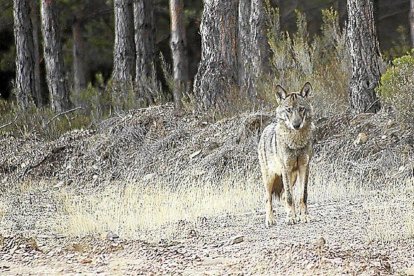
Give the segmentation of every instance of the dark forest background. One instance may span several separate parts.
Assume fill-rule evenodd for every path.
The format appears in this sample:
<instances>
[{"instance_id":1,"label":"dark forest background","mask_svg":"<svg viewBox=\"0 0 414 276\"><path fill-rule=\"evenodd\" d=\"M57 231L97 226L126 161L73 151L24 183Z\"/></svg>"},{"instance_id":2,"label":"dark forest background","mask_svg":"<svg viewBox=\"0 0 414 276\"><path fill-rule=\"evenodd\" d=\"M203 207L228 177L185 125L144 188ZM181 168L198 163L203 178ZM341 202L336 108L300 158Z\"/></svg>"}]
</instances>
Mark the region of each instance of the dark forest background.
<instances>
[{"instance_id":1,"label":"dark forest background","mask_svg":"<svg viewBox=\"0 0 414 276\"><path fill-rule=\"evenodd\" d=\"M61 0L57 1L59 10L59 19L66 72L71 87L72 62L73 26L76 21L82 19L81 34L85 42L86 56L84 61L87 69L87 81L94 85L98 82L97 76L102 75L105 82L111 77L113 59L114 25L113 1L95 0ZM408 24L409 0L375 0L374 5L376 22L381 51L386 59L400 55L409 47L410 41ZM280 6L280 13L281 29L294 32L297 25L296 21L295 10L299 10L306 14L308 25L308 30L311 35L319 32L321 24L321 10L332 7L339 12L340 24L344 27L346 16L346 1L330 0L309 0L305 1L293 0L286 1L280 0L272 0L272 4ZM15 47L13 35L13 3L9 0L0 0L0 93L2 98L8 99L11 93L15 76ZM196 74L201 52L199 29L202 12L202 1L185 1L185 22L188 42L189 72L191 79ZM170 36L170 16L167 0L155 0L156 44L158 55L162 54L167 64L172 64L171 51L169 46Z\"/></svg>"}]
</instances>

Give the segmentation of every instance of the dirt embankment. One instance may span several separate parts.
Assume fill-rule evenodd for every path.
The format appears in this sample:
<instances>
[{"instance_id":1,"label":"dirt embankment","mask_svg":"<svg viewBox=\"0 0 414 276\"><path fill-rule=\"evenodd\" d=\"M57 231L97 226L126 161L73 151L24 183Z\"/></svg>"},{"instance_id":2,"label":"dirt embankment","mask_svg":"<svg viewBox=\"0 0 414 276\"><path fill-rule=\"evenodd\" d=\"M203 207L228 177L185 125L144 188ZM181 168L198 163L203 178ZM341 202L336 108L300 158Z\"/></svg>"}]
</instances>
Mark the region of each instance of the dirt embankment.
<instances>
[{"instance_id":1,"label":"dirt embankment","mask_svg":"<svg viewBox=\"0 0 414 276\"><path fill-rule=\"evenodd\" d=\"M97 186L116 180L131 180L145 177L166 177L179 175L184 178L193 177L214 177L228 173L235 167L250 164L249 168L257 168L256 146L259 133L273 119L272 112L260 112L240 115L235 117L214 122L192 114L179 114L169 105L133 111L124 116L114 117L103 122L95 130L74 130L53 141L45 141L35 136L16 137L11 135L1 137L0 150L0 172L2 176L2 187L25 181L51 180L74 186ZM414 136L413 132L400 126L390 114L382 113L377 115L367 114L352 116L344 114L329 118L316 119L315 144L316 159L336 163L346 170L353 170L367 167L380 174L387 174L384 169L391 170L409 162L413 152ZM411 168L407 168L406 173L410 173ZM362 142L358 135L362 136Z\"/></svg>"}]
</instances>

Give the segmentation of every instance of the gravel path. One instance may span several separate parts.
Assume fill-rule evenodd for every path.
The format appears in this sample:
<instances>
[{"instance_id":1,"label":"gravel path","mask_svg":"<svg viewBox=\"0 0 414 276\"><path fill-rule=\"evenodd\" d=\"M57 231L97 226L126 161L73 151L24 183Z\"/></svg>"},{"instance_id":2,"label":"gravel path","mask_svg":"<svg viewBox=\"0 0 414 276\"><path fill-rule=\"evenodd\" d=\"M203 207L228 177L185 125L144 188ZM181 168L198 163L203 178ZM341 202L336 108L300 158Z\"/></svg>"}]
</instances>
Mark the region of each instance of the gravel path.
<instances>
[{"instance_id":1,"label":"gravel path","mask_svg":"<svg viewBox=\"0 0 414 276\"><path fill-rule=\"evenodd\" d=\"M80 239L67 238L54 235L38 235L29 239L25 233L0 237L0 275L76 274L93 275L99 273L103 275L175 274L180 275L329 275L391 275L402 274L414 266L414 243L412 239L397 240L389 242L367 241L368 216L361 202L344 201L310 205L309 210L313 217L310 223L287 226L283 220L285 214L279 214L277 224L268 230L264 226L264 214L260 212L203 219L197 228L176 225L178 231L182 232L182 238L177 240L162 240L157 243L124 240L114 235L103 237L88 237Z\"/></svg>"}]
</instances>

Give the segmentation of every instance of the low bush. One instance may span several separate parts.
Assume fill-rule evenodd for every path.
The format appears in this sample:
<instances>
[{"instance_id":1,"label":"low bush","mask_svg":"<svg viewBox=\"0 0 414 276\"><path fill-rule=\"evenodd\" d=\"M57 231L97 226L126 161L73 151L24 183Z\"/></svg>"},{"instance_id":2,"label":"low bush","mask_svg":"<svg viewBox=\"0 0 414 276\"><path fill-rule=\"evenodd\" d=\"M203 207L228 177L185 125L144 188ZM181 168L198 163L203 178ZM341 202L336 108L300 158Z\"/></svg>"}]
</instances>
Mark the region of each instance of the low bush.
<instances>
[{"instance_id":1,"label":"low bush","mask_svg":"<svg viewBox=\"0 0 414 276\"><path fill-rule=\"evenodd\" d=\"M323 21L320 34L310 38L307 29L307 23L306 16L302 13L296 10L297 24L297 31L292 34L281 31L279 19L279 10L270 6L268 2L267 6L268 26L269 26L267 35L272 55L272 66L274 73L274 78L269 80L271 84L264 90L264 94L271 94L261 96L265 100L274 98L274 93L272 89L276 84L280 84L290 90L295 91L299 90L306 81L310 81L314 90L312 101L319 107L316 110L318 116L328 116L345 110L348 104L347 92L350 75L349 54L346 49L345 42L345 31L340 28L338 12L332 9L322 10L322 15Z\"/></svg>"},{"instance_id":2,"label":"low bush","mask_svg":"<svg viewBox=\"0 0 414 276\"><path fill-rule=\"evenodd\" d=\"M400 57L396 58L392 61L392 65L387 70L381 77L381 83L377 90L380 98L385 105L393 106L395 109L397 117L401 123L408 125L414 123L414 111L412 108L412 104L414 101L414 80L413 76L414 72L414 48L412 51Z\"/></svg>"}]
</instances>

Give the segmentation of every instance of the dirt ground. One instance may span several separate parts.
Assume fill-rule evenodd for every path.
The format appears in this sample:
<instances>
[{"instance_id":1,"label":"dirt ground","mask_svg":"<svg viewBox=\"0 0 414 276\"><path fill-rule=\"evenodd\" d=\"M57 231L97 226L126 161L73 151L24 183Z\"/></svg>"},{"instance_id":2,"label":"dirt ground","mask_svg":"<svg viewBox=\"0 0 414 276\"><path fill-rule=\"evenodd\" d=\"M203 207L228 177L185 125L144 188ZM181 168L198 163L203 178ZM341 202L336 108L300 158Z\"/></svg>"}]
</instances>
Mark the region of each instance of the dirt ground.
<instances>
[{"instance_id":1,"label":"dirt ground","mask_svg":"<svg viewBox=\"0 0 414 276\"><path fill-rule=\"evenodd\" d=\"M75 236L56 231L54 224L66 212L58 199L62 189L68 189L80 195L97 193L106 187L125 179L142 179L151 184L163 177L185 183L201 183L205 180L221 180L214 175L228 175L239 166L253 173L255 184L261 185L255 149L260 131L272 119L272 113L251 113L213 122L195 115L175 114L170 106L136 111L124 117L110 119L94 130L82 130L69 133L54 141L45 141L36 136L22 137L7 135L1 136L0 161L0 275L7 275L223 275L414 275L414 239L413 132L394 123L391 114L354 116L344 115L316 120L315 151L311 173L309 210L311 222L287 226L282 205L277 205L277 225L265 229L263 206L259 204L254 211L245 212L236 210L226 213L200 217L195 221L177 220L167 224L174 234L164 238L156 232L150 232L154 237L146 239L126 238L114 231ZM361 132L369 138L361 142ZM347 186L350 182L357 183L352 189Z\"/></svg>"},{"instance_id":2,"label":"dirt ground","mask_svg":"<svg viewBox=\"0 0 414 276\"><path fill-rule=\"evenodd\" d=\"M399 240L391 242L367 242L364 237L367 225L367 217L360 202L342 201L322 204L311 204L309 210L313 218L310 223L287 226L283 220L284 216L279 216L278 224L269 229L264 227L264 214L260 212L221 217L207 218L196 228L176 225L185 235L181 240L163 240L157 243L126 240L110 234L102 237L68 238L51 235L38 235L31 239L18 235L1 238L0 273L4 275L38 275L42 274L69 275L142 275L172 274L183 275L321 275L402 275L414 266L414 240Z\"/></svg>"}]
</instances>

